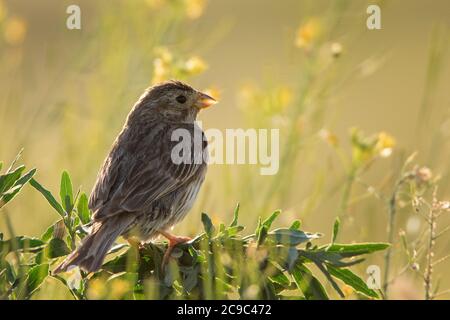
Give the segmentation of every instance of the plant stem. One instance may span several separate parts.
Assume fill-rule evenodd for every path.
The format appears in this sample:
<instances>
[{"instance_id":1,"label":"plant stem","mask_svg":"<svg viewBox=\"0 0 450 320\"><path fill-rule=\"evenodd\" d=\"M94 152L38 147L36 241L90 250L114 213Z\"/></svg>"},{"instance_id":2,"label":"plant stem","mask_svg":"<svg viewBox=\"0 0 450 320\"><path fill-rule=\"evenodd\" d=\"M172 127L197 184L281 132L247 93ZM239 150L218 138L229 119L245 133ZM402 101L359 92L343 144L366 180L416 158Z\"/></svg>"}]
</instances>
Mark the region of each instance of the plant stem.
<instances>
[{"instance_id":1,"label":"plant stem","mask_svg":"<svg viewBox=\"0 0 450 320\"><path fill-rule=\"evenodd\" d=\"M341 216L345 216L347 214L348 206L349 201L354 181L355 181L356 175L356 170L354 166L352 164L352 168L349 173L347 177L344 189L341 200L340 209L340 214Z\"/></svg>"},{"instance_id":2,"label":"plant stem","mask_svg":"<svg viewBox=\"0 0 450 320\"><path fill-rule=\"evenodd\" d=\"M385 299L388 299L388 290L390 282L393 282L389 280L391 262L392 252L392 245L394 241L395 233L395 224L397 209L396 211L396 206L398 193L402 185L407 181L414 176L410 173L407 173L400 178L397 182L395 186L394 190L389 201L388 210L388 219L389 219L387 228L388 238L388 243L392 244L387 250L385 254L384 261L384 267L385 271L384 275L383 286L384 295Z\"/></svg>"},{"instance_id":3,"label":"plant stem","mask_svg":"<svg viewBox=\"0 0 450 320\"><path fill-rule=\"evenodd\" d=\"M433 300L432 285L433 261L432 262L433 254L433 249L435 242L435 237L436 225L435 221L436 215L435 216L434 204L429 212L429 217L428 221L429 227L429 234L426 259L427 260L427 264L424 276L425 296L425 300Z\"/></svg>"},{"instance_id":4,"label":"plant stem","mask_svg":"<svg viewBox=\"0 0 450 320\"><path fill-rule=\"evenodd\" d=\"M394 240L395 219L396 213L396 202L398 189L398 183L395 189L389 202L389 207L388 211L389 215L388 230L387 228L388 238L388 243L392 244ZM385 268L383 289L385 298L388 299L389 277L390 272L391 256L392 253L391 248L388 248L385 254L384 261Z\"/></svg>"}]
</instances>

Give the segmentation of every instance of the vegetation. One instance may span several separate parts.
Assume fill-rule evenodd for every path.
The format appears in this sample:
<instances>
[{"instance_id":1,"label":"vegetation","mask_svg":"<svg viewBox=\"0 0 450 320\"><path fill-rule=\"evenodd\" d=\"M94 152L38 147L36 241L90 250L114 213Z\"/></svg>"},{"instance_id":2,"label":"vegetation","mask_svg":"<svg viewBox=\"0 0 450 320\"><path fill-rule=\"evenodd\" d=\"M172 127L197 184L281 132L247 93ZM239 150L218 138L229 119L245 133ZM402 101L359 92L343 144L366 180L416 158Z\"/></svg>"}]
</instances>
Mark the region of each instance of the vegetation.
<instances>
[{"instance_id":1,"label":"vegetation","mask_svg":"<svg viewBox=\"0 0 450 320\"><path fill-rule=\"evenodd\" d=\"M111 258L105 263L100 271L93 274L86 274L78 269L66 275L52 275L51 270L60 258L69 254L86 234L85 226L89 225L91 213L88 208L86 194L78 192L74 194L71 180L67 171L62 174L59 201L34 178L35 169L21 176L25 166L11 167L0 177L1 203L5 205L28 183L43 195L54 210L61 218L46 230L39 239L19 235L5 240L0 232L0 296L4 299L30 299L48 277L60 280L75 299L108 298L144 299L148 298L229 299L329 299L325 288L310 269L311 264L318 269L341 297L346 297L336 280L350 287L363 296L370 298L379 298L379 293L367 286L366 282L348 268L363 261L360 256L387 249L388 243L364 243L342 244L336 242L340 226L339 218L335 221L330 244L318 246L313 243L323 235L301 231L301 221L296 221L288 228L271 229L271 225L281 211L275 211L265 220L260 219L254 234L241 236L244 227L238 223L239 205L235 208L232 223L214 226L207 214L201 214L205 231L186 244L181 245L172 253L173 261L163 268L161 264L166 245L149 243L144 246L136 248L123 244L117 244L108 252Z\"/></svg>"},{"instance_id":2,"label":"vegetation","mask_svg":"<svg viewBox=\"0 0 450 320\"><path fill-rule=\"evenodd\" d=\"M423 18L423 0L408 0L408 13L422 19L406 19L402 2L341 0L337 1L286 0L285 8L274 1L240 1L238 10L229 6L230 1L184 0L98 1L78 0L82 13L82 30L66 30L66 3L57 0L44 2L0 0L0 158L9 163L23 146L22 160L40 170L27 170L16 161L0 169L0 299L20 299L221 298L318 298L373 299L445 299L450 297L449 257L450 141L450 116L446 84L450 81L448 39L448 1L436 0ZM88 275L74 269L58 276L50 274L56 264L79 244L89 226L88 194L82 193L91 187L98 170L133 103L148 85L174 77L219 97L220 105L199 115L205 128L278 128L280 133L280 170L275 176L261 176L255 165L212 165L190 216L174 228L174 233L194 237L193 243L178 248L164 272L158 263L167 246L163 243L149 244L139 249L117 242L100 273ZM370 31L366 28L367 6L376 2L382 8L383 30ZM367 288L368 267L378 267L381 291ZM240 203L239 220L229 224L236 201ZM282 214L270 214L276 208L282 208ZM84 186L75 190L71 180Z\"/></svg>"}]
</instances>

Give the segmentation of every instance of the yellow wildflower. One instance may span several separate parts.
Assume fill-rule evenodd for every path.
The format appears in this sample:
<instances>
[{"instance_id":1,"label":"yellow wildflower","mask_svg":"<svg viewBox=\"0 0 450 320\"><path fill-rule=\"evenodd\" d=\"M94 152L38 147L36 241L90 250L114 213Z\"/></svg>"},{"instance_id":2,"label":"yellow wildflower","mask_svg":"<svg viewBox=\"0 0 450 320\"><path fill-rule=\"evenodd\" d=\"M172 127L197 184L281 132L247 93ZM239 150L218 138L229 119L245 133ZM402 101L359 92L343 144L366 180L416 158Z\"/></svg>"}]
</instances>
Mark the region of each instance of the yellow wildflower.
<instances>
[{"instance_id":1,"label":"yellow wildflower","mask_svg":"<svg viewBox=\"0 0 450 320\"><path fill-rule=\"evenodd\" d=\"M123 298L124 295L130 290L130 286L129 284L126 280L120 279L114 279L111 284L110 294L110 298L114 299L118 299Z\"/></svg>"},{"instance_id":2,"label":"yellow wildflower","mask_svg":"<svg viewBox=\"0 0 450 320\"><path fill-rule=\"evenodd\" d=\"M196 19L200 17L203 13L206 5L206 0L183 0L185 1L186 9L186 14L188 18L192 19Z\"/></svg>"},{"instance_id":3,"label":"yellow wildflower","mask_svg":"<svg viewBox=\"0 0 450 320\"><path fill-rule=\"evenodd\" d=\"M105 281L99 278L91 281L88 288L87 294L88 298L94 300L98 300L104 298L107 292L106 286L105 285Z\"/></svg>"},{"instance_id":4,"label":"yellow wildflower","mask_svg":"<svg viewBox=\"0 0 450 320\"><path fill-rule=\"evenodd\" d=\"M155 51L157 56L153 62L153 66L154 68L153 72L153 76L152 83L158 83L168 79L171 69L171 65L173 60L173 56L171 52L165 47L158 47Z\"/></svg>"},{"instance_id":5,"label":"yellow wildflower","mask_svg":"<svg viewBox=\"0 0 450 320\"><path fill-rule=\"evenodd\" d=\"M319 137L330 145L334 147L337 146L339 141L338 140L337 136L326 129L322 129L319 133Z\"/></svg>"},{"instance_id":6,"label":"yellow wildflower","mask_svg":"<svg viewBox=\"0 0 450 320\"><path fill-rule=\"evenodd\" d=\"M354 289L351 287L347 285L344 285L342 289L342 291L344 294L345 298L349 298L354 292Z\"/></svg>"},{"instance_id":7,"label":"yellow wildflower","mask_svg":"<svg viewBox=\"0 0 450 320\"><path fill-rule=\"evenodd\" d=\"M194 56L187 60L185 64L185 70L191 75L196 75L201 73L206 70L208 66L207 65L200 57Z\"/></svg>"},{"instance_id":8,"label":"yellow wildflower","mask_svg":"<svg viewBox=\"0 0 450 320\"><path fill-rule=\"evenodd\" d=\"M6 21L6 23L4 31L4 37L6 42L11 45L17 45L21 44L24 40L26 35L27 27L25 20L19 17L12 17Z\"/></svg>"},{"instance_id":9,"label":"yellow wildflower","mask_svg":"<svg viewBox=\"0 0 450 320\"><path fill-rule=\"evenodd\" d=\"M309 49L317 38L320 36L321 30L321 26L320 21L316 18L311 18L304 24L299 27L297 33L295 41L296 46L303 49Z\"/></svg>"},{"instance_id":10,"label":"yellow wildflower","mask_svg":"<svg viewBox=\"0 0 450 320\"><path fill-rule=\"evenodd\" d=\"M376 147L375 147L381 157L389 157L392 153L393 148L395 145L395 139L391 136L385 132L381 132L378 134L378 138L377 142Z\"/></svg>"},{"instance_id":11,"label":"yellow wildflower","mask_svg":"<svg viewBox=\"0 0 450 320\"><path fill-rule=\"evenodd\" d=\"M281 109L285 109L291 102L293 97L293 93L292 92L289 88L285 87L280 87L278 91L278 99Z\"/></svg>"},{"instance_id":12,"label":"yellow wildflower","mask_svg":"<svg viewBox=\"0 0 450 320\"><path fill-rule=\"evenodd\" d=\"M163 81L167 79L168 70L167 69L165 64L161 58L156 58L153 62L153 66L154 68L153 73L153 77L152 82L154 83L158 83Z\"/></svg>"}]
</instances>

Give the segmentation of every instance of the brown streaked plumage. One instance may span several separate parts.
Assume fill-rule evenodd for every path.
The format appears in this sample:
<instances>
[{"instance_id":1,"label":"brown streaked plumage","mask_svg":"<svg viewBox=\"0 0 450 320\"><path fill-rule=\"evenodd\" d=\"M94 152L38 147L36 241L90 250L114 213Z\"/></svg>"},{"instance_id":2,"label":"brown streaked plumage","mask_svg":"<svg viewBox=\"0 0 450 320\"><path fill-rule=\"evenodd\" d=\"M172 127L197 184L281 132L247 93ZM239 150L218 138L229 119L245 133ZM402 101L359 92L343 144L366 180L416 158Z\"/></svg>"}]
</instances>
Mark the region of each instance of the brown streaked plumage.
<instances>
[{"instance_id":1,"label":"brown streaked plumage","mask_svg":"<svg viewBox=\"0 0 450 320\"><path fill-rule=\"evenodd\" d=\"M189 240L188 238L172 236L166 230L183 219L193 205L206 173L206 165L205 161L176 164L171 159L172 148L180 142L171 140L172 132L177 129L183 128L189 131L193 137L196 130L204 137L203 132L194 122L200 109L215 103L214 99L179 81L170 81L149 88L140 98L132 109L121 132L115 141L109 154L100 170L89 200L89 206L93 213L93 222L90 234L84 238L82 244L55 269L54 273L65 271L68 267L77 266L89 272L99 270L106 254L118 236L138 238L143 243L161 234L169 238L169 248L166 254L166 259L175 244ZM202 149L194 147L191 140L192 160L208 146L204 138Z\"/></svg>"}]
</instances>

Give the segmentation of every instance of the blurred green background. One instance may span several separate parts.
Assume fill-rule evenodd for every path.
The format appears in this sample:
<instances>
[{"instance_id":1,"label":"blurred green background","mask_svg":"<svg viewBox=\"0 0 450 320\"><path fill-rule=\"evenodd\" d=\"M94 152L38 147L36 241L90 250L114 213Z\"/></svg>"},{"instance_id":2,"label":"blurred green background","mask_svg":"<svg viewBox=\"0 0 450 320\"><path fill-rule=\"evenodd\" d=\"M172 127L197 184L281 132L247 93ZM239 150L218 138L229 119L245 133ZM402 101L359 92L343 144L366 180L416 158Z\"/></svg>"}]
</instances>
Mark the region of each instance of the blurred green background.
<instances>
[{"instance_id":1,"label":"blurred green background","mask_svg":"<svg viewBox=\"0 0 450 320\"><path fill-rule=\"evenodd\" d=\"M366 7L375 1L235 0L162 0L122 1L0 0L0 159L9 163L23 146L23 162L29 167L38 167L37 179L57 194L61 170L69 171L75 184L89 193L101 164L131 107L146 87L157 81L175 77L219 96L220 104L199 115L204 128L279 128L282 159L279 175L260 177L257 166L219 165L211 166L200 196L189 218L174 229L180 234L193 235L200 231L200 213L207 212L217 221L230 221L235 203L240 202L242 222L250 227L255 225L258 217L279 208L284 212L277 224L287 224L294 219L302 219L304 230L328 233L336 215L344 216L344 229L341 236L344 241L386 241L387 207L380 194L389 196L405 158L417 150L417 163L429 167L435 176L440 176L439 199L450 199L450 147L450 63L449 38L450 2L446 0L377 1L382 9L382 30L369 31L366 27ZM388 132L387 148L393 151L389 158L375 157L368 168L353 182L347 202L342 200L349 171L340 162L352 153L348 130L358 126L366 135ZM57 216L40 195L29 188L8 209L16 234L39 235ZM421 298L421 280L412 275L399 277L393 289L394 297ZM81 7L82 30L67 30L66 25L66 7L74 3ZM407 206L400 210L397 227L408 231L413 210ZM438 267L443 287L450 285L446 263ZM448 237L437 246L436 255L440 256L450 252ZM400 270L406 261L397 247L394 270ZM382 264L382 254L361 266L362 274L369 263ZM6 229L0 215L0 231ZM410 230L409 238L412 242L416 234Z\"/></svg>"}]
</instances>

